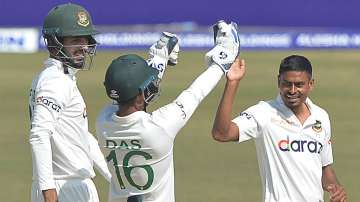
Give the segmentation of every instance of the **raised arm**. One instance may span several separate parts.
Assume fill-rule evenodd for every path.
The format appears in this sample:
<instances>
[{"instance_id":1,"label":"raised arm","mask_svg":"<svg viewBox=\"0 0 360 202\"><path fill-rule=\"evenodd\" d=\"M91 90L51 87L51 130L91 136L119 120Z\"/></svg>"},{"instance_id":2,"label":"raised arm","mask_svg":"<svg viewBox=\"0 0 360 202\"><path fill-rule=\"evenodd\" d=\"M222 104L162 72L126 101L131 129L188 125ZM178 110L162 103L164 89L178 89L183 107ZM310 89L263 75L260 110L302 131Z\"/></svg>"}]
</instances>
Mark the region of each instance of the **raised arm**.
<instances>
[{"instance_id":1,"label":"raised arm","mask_svg":"<svg viewBox=\"0 0 360 202\"><path fill-rule=\"evenodd\" d=\"M190 86L190 87L186 89L171 103L153 112L153 116L156 122L161 124L172 136L176 135L179 130L185 125L203 99L207 96L216 85L221 78L223 74L228 72L231 65L234 61L238 54L240 44L239 41L239 35L236 23L230 23L228 24L223 21L219 21L214 27L214 46L205 56L205 63L208 68L199 76L195 80Z\"/></svg>"},{"instance_id":2,"label":"raised arm","mask_svg":"<svg viewBox=\"0 0 360 202\"><path fill-rule=\"evenodd\" d=\"M236 59L232 65L227 73L227 80L221 101L219 105L213 126L212 133L213 138L219 142L238 141L239 137L239 129L237 125L231 121L232 109L233 104L237 89L241 79L242 79L245 74L245 60Z\"/></svg>"}]
</instances>

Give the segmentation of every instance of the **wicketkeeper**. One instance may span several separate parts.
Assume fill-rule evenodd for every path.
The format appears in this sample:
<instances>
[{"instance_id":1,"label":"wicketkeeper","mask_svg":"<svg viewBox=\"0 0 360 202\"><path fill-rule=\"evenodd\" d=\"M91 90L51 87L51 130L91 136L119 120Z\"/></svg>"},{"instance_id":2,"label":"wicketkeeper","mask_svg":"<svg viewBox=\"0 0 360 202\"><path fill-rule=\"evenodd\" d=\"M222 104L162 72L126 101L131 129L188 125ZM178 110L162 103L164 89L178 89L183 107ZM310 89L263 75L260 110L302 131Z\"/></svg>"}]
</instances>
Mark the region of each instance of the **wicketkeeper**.
<instances>
[{"instance_id":1,"label":"wicketkeeper","mask_svg":"<svg viewBox=\"0 0 360 202\"><path fill-rule=\"evenodd\" d=\"M145 112L147 105L159 95L160 82L168 63L177 64L177 37L171 34L164 34L159 41L150 48L150 58L148 62L136 55L123 55L113 60L107 70L104 82L107 94L115 103L105 107L98 117L97 122L97 131L98 139L112 175L109 197L109 201L114 202L147 201L158 202L175 202L174 187L173 146L175 137L181 128L185 125L201 102L216 85L224 74L228 71L238 54L239 48L239 37L236 23L227 24L222 21L215 25L215 47L205 55L207 69L186 89L172 102L150 113Z\"/></svg>"}]
</instances>

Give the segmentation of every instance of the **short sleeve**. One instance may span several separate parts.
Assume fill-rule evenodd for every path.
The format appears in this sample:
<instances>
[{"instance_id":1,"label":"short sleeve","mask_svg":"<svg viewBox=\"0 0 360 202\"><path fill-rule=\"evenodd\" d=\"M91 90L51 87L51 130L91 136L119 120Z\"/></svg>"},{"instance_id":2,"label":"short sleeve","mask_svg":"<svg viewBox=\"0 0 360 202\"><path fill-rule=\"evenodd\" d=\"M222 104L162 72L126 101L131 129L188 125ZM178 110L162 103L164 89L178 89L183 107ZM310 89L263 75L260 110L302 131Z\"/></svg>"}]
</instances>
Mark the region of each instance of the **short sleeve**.
<instances>
[{"instance_id":1,"label":"short sleeve","mask_svg":"<svg viewBox=\"0 0 360 202\"><path fill-rule=\"evenodd\" d=\"M239 142L241 142L246 141L250 139L259 137L261 133L259 132L261 131L257 115L259 110L259 106L256 105L251 107L240 113L240 115L231 121L233 122L238 126L239 130Z\"/></svg>"},{"instance_id":2,"label":"short sleeve","mask_svg":"<svg viewBox=\"0 0 360 202\"><path fill-rule=\"evenodd\" d=\"M327 120L325 124L324 123L325 135L325 139L324 143L323 148L320 153L322 165L323 167L329 165L333 163L332 145L331 142L331 127L329 118L327 118Z\"/></svg>"}]
</instances>

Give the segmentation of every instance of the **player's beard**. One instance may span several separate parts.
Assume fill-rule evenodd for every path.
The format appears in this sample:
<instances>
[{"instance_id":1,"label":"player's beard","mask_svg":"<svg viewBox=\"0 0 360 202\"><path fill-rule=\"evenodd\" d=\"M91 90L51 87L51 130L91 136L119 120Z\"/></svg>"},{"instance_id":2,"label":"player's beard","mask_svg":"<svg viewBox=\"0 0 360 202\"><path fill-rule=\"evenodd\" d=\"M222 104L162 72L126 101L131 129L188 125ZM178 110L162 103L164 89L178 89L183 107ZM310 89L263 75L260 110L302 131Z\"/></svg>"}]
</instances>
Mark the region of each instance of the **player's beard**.
<instances>
[{"instance_id":1,"label":"player's beard","mask_svg":"<svg viewBox=\"0 0 360 202\"><path fill-rule=\"evenodd\" d=\"M85 56L76 56L72 58L71 57L72 63L72 65L75 67L73 68L82 69L85 65Z\"/></svg>"},{"instance_id":2,"label":"player's beard","mask_svg":"<svg viewBox=\"0 0 360 202\"><path fill-rule=\"evenodd\" d=\"M85 65L85 61L86 53L83 49L79 49L79 50L74 51L74 53L70 53L67 51L65 51L65 55L68 56L64 59L66 60L66 64L71 67L78 69L83 69Z\"/></svg>"}]
</instances>

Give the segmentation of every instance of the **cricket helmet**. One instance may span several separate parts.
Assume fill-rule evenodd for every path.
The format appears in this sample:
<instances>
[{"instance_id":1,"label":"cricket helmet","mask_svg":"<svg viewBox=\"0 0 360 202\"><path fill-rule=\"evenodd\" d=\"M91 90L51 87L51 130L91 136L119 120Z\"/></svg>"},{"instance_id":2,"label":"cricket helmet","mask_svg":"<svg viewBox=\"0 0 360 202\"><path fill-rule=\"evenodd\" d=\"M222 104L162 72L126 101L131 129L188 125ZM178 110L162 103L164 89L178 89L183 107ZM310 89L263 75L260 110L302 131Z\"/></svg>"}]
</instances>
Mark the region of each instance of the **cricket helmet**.
<instances>
[{"instance_id":1,"label":"cricket helmet","mask_svg":"<svg viewBox=\"0 0 360 202\"><path fill-rule=\"evenodd\" d=\"M105 79L104 83L108 97L120 103L128 101L136 97L140 93L144 92L144 100L147 104L153 100L159 93L159 85L160 81L158 77L158 70L149 66L145 60L139 56L132 54L121 56L113 60L106 72Z\"/></svg>"},{"instance_id":2,"label":"cricket helmet","mask_svg":"<svg viewBox=\"0 0 360 202\"><path fill-rule=\"evenodd\" d=\"M85 52L90 56L91 60L90 62L92 63L92 57L95 55L97 43L93 36L99 33L94 27L91 17L87 10L81 6L70 3L62 4L55 7L50 10L44 21L42 32L45 42L45 43L48 48L52 48L56 50L52 55L57 59L61 60L66 66L72 67L78 69L87 69L91 67L85 68L85 64L79 67L73 61L72 57L66 50L66 46L63 45L63 37L87 37L89 41L89 45L86 45L87 50Z\"/></svg>"}]
</instances>

